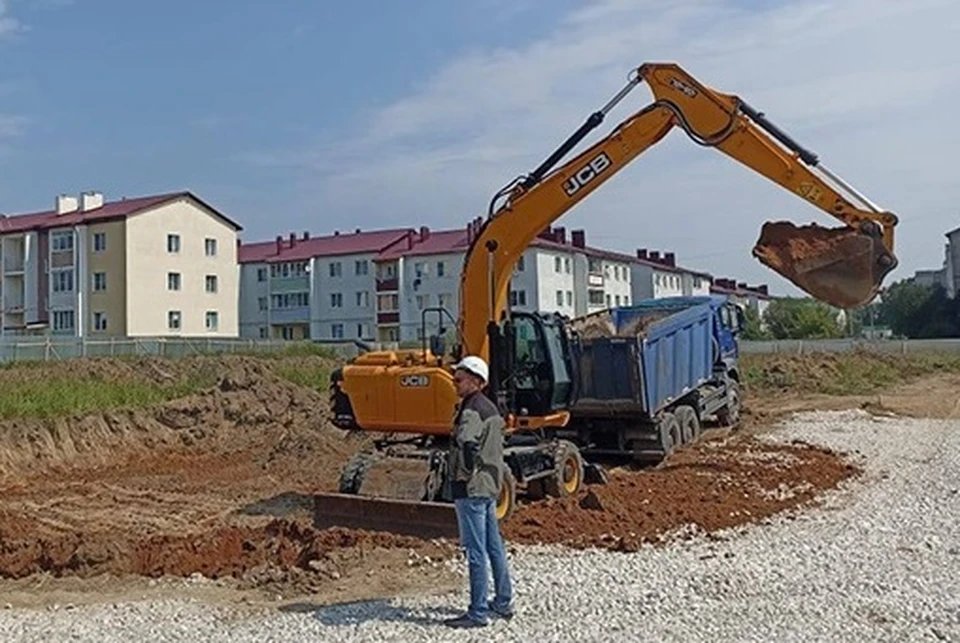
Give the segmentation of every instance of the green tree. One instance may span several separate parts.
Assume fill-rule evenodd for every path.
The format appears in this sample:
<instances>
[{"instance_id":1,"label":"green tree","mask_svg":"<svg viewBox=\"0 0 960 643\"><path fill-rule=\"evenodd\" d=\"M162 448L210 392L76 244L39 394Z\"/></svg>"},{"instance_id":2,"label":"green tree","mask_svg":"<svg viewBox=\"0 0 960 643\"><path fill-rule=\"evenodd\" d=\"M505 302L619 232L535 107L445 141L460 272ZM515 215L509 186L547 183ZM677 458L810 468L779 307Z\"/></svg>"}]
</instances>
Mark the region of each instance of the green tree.
<instances>
[{"instance_id":1,"label":"green tree","mask_svg":"<svg viewBox=\"0 0 960 643\"><path fill-rule=\"evenodd\" d=\"M770 303L764 315L764 320L771 334L777 339L818 339L843 337L845 328L838 320L838 311L820 302L807 298L779 298Z\"/></svg>"},{"instance_id":2,"label":"green tree","mask_svg":"<svg viewBox=\"0 0 960 643\"><path fill-rule=\"evenodd\" d=\"M773 338L771 334L763 325L761 317L754 307L747 305L744 309L744 326L742 336L743 340L764 340Z\"/></svg>"},{"instance_id":3,"label":"green tree","mask_svg":"<svg viewBox=\"0 0 960 643\"><path fill-rule=\"evenodd\" d=\"M893 283L882 294L882 302L879 308L882 320L890 327L894 334L911 338L927 338L960 336L960 300L948 298L943 288L938 286L931 287L920 285L908 280Z\"/></svg>"}]
</instances>

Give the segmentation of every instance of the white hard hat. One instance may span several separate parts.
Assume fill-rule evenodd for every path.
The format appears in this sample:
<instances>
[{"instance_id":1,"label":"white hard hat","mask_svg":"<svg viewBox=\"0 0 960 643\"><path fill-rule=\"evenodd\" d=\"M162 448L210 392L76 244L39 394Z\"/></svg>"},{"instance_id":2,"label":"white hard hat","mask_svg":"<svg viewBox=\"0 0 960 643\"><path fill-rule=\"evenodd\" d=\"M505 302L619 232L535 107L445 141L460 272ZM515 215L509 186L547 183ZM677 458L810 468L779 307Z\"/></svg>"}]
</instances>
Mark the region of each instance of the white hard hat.
<instances>
[{"instance_id":1,"label":"white hard hat","mask_svg":"<svg viewBox=\"0 0 960 643\"><path fill-rule=\"evenodd\" d=\"M483 359L477 356L465 356L455 367L455 369L461 369L471 373L481 378L485 384L488 382L488 365Z\"/></svg>"}]
</instances>

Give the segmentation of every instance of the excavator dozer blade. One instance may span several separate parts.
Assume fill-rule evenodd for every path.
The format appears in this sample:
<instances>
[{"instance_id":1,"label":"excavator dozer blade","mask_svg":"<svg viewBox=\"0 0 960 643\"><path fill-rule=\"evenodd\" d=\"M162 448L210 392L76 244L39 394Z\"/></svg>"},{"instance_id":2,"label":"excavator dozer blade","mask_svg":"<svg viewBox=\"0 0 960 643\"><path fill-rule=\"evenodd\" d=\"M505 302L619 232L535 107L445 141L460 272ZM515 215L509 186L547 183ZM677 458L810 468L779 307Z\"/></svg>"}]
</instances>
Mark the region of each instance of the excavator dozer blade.
<instances>
[{"instance_id":1,"label":"excavator dozer blade","mask_svg":"<svg viewBox=\"0 0 960 643\"><path fill-rule=\"evenodd\" d=\"M897 264L895 257L885 248L881 238L849 227L827 228L814 224L798 227L787 221L765 222L753 253L762 263L783 276L818 300L843 309L855 308L870 302L879 291L883 279Z\"/></svg>"},{"instance_id":2,"label":"excavator dozer blade","mask_svg":"<svg viewBox=\"0 0 960 643\"><path fill-rule=\"evenodd\" d=\"M454 505L450 503L416 501L388 498L368 497L351 494L330 493L314 495L314 527L320 529L339 527L384 532L427 539L438 538L458 539L458 527Z\"/></svg>"}]
</instances>

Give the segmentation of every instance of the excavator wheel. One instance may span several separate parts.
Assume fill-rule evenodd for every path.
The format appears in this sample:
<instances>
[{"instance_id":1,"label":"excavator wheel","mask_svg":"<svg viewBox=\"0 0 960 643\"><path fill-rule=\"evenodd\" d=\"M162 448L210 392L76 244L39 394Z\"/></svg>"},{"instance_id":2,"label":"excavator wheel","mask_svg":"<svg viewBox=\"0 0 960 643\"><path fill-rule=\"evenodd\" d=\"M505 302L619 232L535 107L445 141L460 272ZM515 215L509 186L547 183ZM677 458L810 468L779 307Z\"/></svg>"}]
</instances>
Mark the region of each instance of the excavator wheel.
<instances>
[{"instance_id":1,"label":"excavator wheel","mask_svg":"<svg viewBox=\"0 0 960 643\"><path fill-rule=\"evenodd\" d=\"M513 473L507 468L498 498L496 504L495 511L498 521L503 522L509 519L515 511L516 505L517 484Z\"/></svg>"},{"instance_id":2,"label":"excavator wheel","mask_svg":"<svg viewBox=\"0 0 960 643\"><path fill-rule=\"evenodd\" d=\"M557 497L565 497L575 495L580 489L583 482L584 472L584 465L579 451L575 445L562 439L558 445L555 455L555 470L553 475L542 479L546 494Z\"/></svg>"},{"instance_id":3,"label":"excavator wheel","mask_svg":"<svg viewBox=\"0 0 960 643\"><path fill-rule=\"evenodd\" d=\"M868 303L876 296L886 275L896 267L898 260L883 246L881 230L874 222L864 222L858 230L850 227L826 228L814 224L798 227L787 221L765 222L752 254L762 263L817 299L833 306L843 309L855 308Z\"/></svg>"}]
</instances>

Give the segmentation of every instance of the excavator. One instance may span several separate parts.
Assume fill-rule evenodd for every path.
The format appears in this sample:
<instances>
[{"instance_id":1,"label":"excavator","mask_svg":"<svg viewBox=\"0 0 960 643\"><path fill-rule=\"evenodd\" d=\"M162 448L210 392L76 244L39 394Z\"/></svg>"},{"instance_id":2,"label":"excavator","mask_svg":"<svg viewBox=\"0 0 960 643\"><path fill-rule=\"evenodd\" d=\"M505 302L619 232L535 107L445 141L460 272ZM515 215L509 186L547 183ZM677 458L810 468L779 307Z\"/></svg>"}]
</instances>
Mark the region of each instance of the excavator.
<instances>
[{"instance_id":1,"label":"excavator","mask_svg":"<svg viewBox=\"0 0 960 643\"><path fill-rule=\"evenodd\" d=\"M318 527L339 526L390 531L428 537L457 534L444 457L458 400L451 366L465 355L478 355L490 363L489 396L498 403L507 423L505 440L506 478L496 512L502 521L511 515L519 488L533 498L576 494L587 477L602 478L602 473L585 464L574 442L556 436L571 421L570 406L577 393L573 333L568 319L555 313L513 311L508 304L509 285L518 259L538 234L678 127L697 145L714 148L842 222L842 227L797 226L785 221L765 222L752 252L756 259L818 300L845 310L863 305L875 298L886 275L898 265L893 250L896 215L879 207L822 164L819 159L744 100L702 84L674 62L641 64L630 73L627 84L587 120L531 173L517 177L493 196L486 219L477 217L468 224L469 247L462 267L458 318L437 308L441 328L446 318L457 331L456 342L446 355L438 335L418 349L372 351L359 356L331 375L331 402L335 425L348 430L381 434L370 449L358 454L342 469L339 492L315 495L314 520ZM611 132L563 164L557 164L605 120L607 114L639 84L647 83L655 99L619 123ZM518 383L535 380L532 389Z\"/></svg>"}]
</instances>

